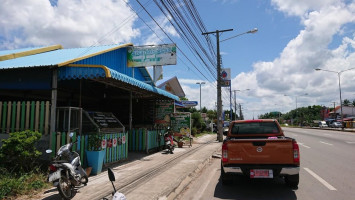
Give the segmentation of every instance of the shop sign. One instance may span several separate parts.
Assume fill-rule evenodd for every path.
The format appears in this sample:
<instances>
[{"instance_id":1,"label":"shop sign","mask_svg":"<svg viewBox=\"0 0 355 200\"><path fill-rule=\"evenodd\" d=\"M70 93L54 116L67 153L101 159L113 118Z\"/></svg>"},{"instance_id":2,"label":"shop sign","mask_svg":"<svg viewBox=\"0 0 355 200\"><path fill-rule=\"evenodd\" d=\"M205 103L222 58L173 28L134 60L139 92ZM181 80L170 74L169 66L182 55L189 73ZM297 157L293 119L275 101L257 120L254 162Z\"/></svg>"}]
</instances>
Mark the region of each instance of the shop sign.
<instances>
[{"instance_id":1,"label":"shop sign","mask_svg":"<svg viewBox=\"0 0 355 200\"><path fill-rule=\"evenodd\" d=\"M174 112L174 101L157 101L156 104L156 110L155 123L158 124L164 124L168 125L170 122L170 114Z\"/></svg>"},{"instance_id":2,"label":"shop sign","mask_svg":"<svg viewBox=\"0 0 355 200\"><path fill-rule=\"evenodd\" d=\"M141 46L133 46L127 47L127 66L130 67L136 67L155 66L172 65L176 65L176 44L165 44L163 45Z\"/></svg>"},{"instance_id":3,"label":"shop sign","mask_svg":"<svg viewBox=\"0 0 355 200\"><path fill-rule=\"evenodd\" d=\"M191 134L191 113L187 112L178 112L176 113L172 113L171 116L171 127L174 133L178 133L185 136L189 137Z\"/></svg>"},{"instance_id":4,"label":"shop sign","mask_svg":"<svg viewBox=\"0 0 355 200\"><path fill-rule=\"evenodd\" d=\"M181 101L181 102L184 106L190 108L188 107L193 107L198 105L198 102L196 101Z\"/></svg>"}]
</instances>

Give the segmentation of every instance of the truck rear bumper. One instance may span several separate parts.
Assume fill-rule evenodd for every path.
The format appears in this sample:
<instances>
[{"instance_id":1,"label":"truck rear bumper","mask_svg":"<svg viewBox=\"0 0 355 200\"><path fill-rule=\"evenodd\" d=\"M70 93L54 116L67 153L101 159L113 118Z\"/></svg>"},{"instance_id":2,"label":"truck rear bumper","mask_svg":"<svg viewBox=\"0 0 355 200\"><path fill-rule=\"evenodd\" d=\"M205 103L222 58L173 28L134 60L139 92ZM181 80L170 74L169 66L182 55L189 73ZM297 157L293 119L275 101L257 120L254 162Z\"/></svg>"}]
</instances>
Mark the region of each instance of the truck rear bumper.
<instances>
[{"instance_id":1,"label":"truck rear bumper","mask_svg":"<svg viewBox=\"0 0 355 200\"><path fill-rule=\"evenodd\" d=\"M294 175L299 174L300 168L299 166L283 166L285 167L279 166L278 167L272 166L268 166L266 165L261 168L263 169L273 169L274 171L278 171L281 173L276 173L283 176L286 175ZM244 174L243 171L242 167L230 165L224 166L222 165L224 172L226 173L241 174L239 175ZM260 168L260 166L256 167L250 166L246 168L252 169L256 169ZM245 166L243 166L244 170L246 169Z\"/></svg>"}]
</instances>

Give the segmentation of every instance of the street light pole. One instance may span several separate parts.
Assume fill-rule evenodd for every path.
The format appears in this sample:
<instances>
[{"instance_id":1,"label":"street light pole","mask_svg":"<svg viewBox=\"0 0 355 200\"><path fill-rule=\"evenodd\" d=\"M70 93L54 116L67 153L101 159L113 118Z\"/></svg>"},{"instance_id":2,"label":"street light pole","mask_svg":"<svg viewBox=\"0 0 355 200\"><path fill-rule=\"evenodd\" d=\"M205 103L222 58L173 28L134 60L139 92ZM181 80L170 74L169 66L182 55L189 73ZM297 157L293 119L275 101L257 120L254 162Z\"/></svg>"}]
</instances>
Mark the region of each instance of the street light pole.
<instances>
[{"instance_id":1,"label":"street light pole","mask_svg":"<svg viewBox=\"0 0 355 200\"><path fill-rule=\"evenodd\" d=\"M202 35L211 34L216 34L217 44L217 128L218 132L217 137L218 141L221 142L223 141L222 124L222 107L221 88L221 68L220 57L219 34L223 32L232 31L234 30L232 29L228 29L226 30L217 30L213 32L210 32L202 33Z\"/></svg>"},{"instance_id":2,"label":"street light pole","mask_svg":"<svg viewBox=\"0 0 355 200\"><path fill-rule=\"evenodd\" d=\"M201 85L206 83L204 82L199 82L195 83L200 85L200 113L201 111L201 107L202 103L201 98Z\"/></svg>"},{"instance_id":3,"label":"street light pole","mask_svg":"<svg viewBox=\"0 0 355 200\"><path fill-rule=\"evenodd\" d=\"M234 94L234 100L235 114L235 121L236 119L236 109L237 111L236 104L236 92L239 91L239 92L244 91L248 91L251 89L247 89L243 90L233 90Z\"/></svg>"},{"instance_id":4,"label":"street light pole","mask_svg":"<svg viewBox=\"0 0 355 200\"><path fill-rule=\"evenodd\" d=\"M314 69L317 71L324 71L328 72L337 73L338 77L339 86L339 90L340 104L341 114L341 118L342 130L344 130L343 119L343 114L342 103L343 105L342 100L341 91L340 76L342 72L343 74L343 72L355 69L355 68L345 69L347 70L337 71L327 70L319 68ZM334 111L335 113L335 110Z\"/></svg>"},{"instance_id":5,"label":"street light pole","mask_svg":"<svg viewBox=\"0 0 355 200\"><path fill-rule=\"evenodd\" d=\"M223 32L232 31L234 30L232 29L227 29L225 30L217 30L213 32L210 32L202 33L202 35L215 34L216 34L217 44L217 125L218 131L217 138L219 142L222 142L223 140L222 127L222 107L221 88L221 72L220 47L219 34ZM256 28L241 34L222 40L222 42L232 38L237 37L244 34L251 33L255 33L259 30Z\"/></svg>"}]
</instances>

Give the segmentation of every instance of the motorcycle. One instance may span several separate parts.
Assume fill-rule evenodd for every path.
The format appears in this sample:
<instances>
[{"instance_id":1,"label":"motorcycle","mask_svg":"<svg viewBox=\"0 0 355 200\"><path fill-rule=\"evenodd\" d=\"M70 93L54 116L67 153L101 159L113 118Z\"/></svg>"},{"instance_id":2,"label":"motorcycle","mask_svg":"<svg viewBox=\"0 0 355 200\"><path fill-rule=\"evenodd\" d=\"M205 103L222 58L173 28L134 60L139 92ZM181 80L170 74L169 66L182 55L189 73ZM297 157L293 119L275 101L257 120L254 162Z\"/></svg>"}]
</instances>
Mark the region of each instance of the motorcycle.
<instances>
[{"instance_id":1,"label":"motorcycle","mask_svg":"<svg viewBox=\"0 0 355 200\"><path fill-rule=\"evenodd\" d=\"M168 149L168 153L169 151L172 155L173 154L174 148L175 148L173 134L172 136L171 130L167 129L169 130L164 134L165 148L163 149Z\"/></svg>"},{"instance_id":2,"label":"motorcycle","mask_svg":"<svg viewBox=\"0 0 355 200\"><path fill-rule=\"evenodd\" d=\"M117 191L113 183L115 180L115 176L111 168L108 168L108 172L109 180L111 181L114 191L113 193L112 191L112 200L126 200L126 199L125 195ZM103 200L108 200L107 198L103 198Z\"/></svg>"},{"instance_id":3,"label":"motorcycle","mask_svg":"<svg viewBox=\"0 0 355 200\"><path fill-rule=\"evenodd\" d=\"M49 167L50 171L48 177L48 182L53 182L53 186L56 186L59 192L63 199L71 199L73 194L74 188L75 186L79 186L82 184L86 185L88 181L88 177L85 170L81 167L80 157L78 153L74 151L72 152L71 150L74 143L71 142L65 145L64 145L58 150L57 154L54 158ZM45 153L52 153L52 150L48 149ZM73 136L73 133L70 133L70 141Z\"/></svg>"}]
</instances>

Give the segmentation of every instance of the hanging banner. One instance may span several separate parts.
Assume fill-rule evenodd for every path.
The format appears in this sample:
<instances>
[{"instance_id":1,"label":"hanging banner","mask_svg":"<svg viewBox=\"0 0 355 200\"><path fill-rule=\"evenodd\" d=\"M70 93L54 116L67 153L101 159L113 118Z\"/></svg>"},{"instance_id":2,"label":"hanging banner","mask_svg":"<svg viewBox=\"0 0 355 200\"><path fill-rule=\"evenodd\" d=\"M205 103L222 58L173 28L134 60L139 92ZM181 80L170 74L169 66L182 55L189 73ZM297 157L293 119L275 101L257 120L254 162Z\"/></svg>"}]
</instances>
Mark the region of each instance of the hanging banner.
<instances>
[{"instance_id":1,"label":"hanging banner","mask_svg":"<svg viewBox=\"0 0 355 200\"><path fill-rule=\"evenodd\" d=\"M133 46L127 47L127 66L130 67L136 67L155 66L172 65L176 65L176 44L165 44L163 45L141 46Z\"/></svg>"}]
</instances>

